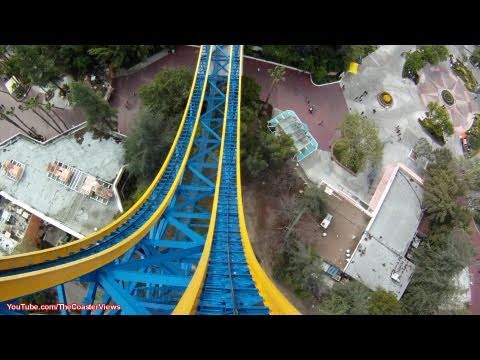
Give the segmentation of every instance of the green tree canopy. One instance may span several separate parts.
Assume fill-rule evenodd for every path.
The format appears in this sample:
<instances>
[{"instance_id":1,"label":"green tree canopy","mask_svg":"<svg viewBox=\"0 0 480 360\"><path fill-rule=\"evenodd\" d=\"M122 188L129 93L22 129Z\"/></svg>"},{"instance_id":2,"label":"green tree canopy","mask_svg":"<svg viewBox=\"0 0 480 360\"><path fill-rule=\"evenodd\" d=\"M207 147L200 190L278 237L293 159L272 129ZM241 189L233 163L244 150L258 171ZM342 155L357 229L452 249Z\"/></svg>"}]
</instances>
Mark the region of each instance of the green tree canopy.
<instances>
[{"instance_id":1,"label":"green tree canopy","mask_svg":"<svg viewBox=\"0 0 480 360\"><path fill-rule=\"evenodd\" d=\"M88 50L88 53L94 57L100 62L110 67L114 71L124 67L129 67L141 61L147 57L151 51L153 47L149 45L106 45L104 46L94 47Z\"/></svg>"},{"instance_id":2,"label":"green tree canopy","mask_svg":"<svg viewBox=\"0 0 480 360\"><path fill-rule=\"evenodd\" d=\"M480 61L480 48L477 47L473 52L471 56L470 55L470 60L473 65L479 65Z\"/></svg>"},{"instance_id":3,"label":"green tree canopy","mask_svg":"<svg viewBox=\"0 0 480 360\"><path fill-rule=\"evenodd\" d=\"M148 108L144 108L139 114L137 125L127 139L125 143L125 155L126 161L129 165L129 173L133 175L138 179L142 179L147 182L152 181L161 167L166 157L174 139L179 122L180 117L168 118L160 112L152 110Z\"/></svg>"},{"instance_id":4,"label":"green tree canopy","mask_svg":"<svg viewBox=\"0 0 480 360\"><path fill-rule=\"evenodd\" d=\"M261 88L259 84L252 78L244 75L242 78L242 84L241 105L250 108L255 108L258 104L260 97Z\"/></svg>"},{"instance_id":5,"label":"green tree canopy","mask_svg":"<svg viewBox=\"0 0 480 360\"><path fill-rule=\"evenodd\" d=\"M454 131L452 121L451 123L450 118L448 112L444 106L442 106L436 102L431 102L427 105L429 112L429 118L433 120L434 125L440 127L444 133L448 135L452 135Z\"/></svg>"},{"instance_id":6,"label":"green tree canopy","mask_svg":"<svg viewBox=\"0 0 480 360\"><path fill-rule=\"evenodd\" d=\"M447 60L449 52L447 47L443 45L423 45L425 46L421 46L418 48L422 51L422 55L424 59L424 60L432 65L437 65L439 62Z\"/></svg>"},{"instance_id":7,"label":"green tree canopy","mask_svg":"<svg viewBox=\"0 0 480 360\"><path fill-rule=\"evenodd\" d=\"M424 192L423 205L430 219L435 222L441 224L451 222L456 216L458 209L456 198L461 194L461 189L458 184L455 174L451 169L445 168L435 168L428 171L424 184Z\"/></svg>"},{"instance_id":8,"label":"green tree canopy","mask_svg":"<svg viewBox=\"0 0 480 360\"><path fill-rule=\"evenodd\" d=\"M13 55L6 61L6 65L10 74L14 76L20 81L25 84L33 84L41 86L46 86L50 83L55 83L60 79L61 71L57 66L55 62L55 57L50 50L48 46L40 45L17 45L13 47Z\"/></svg>"},{"instance_id":9,"label":"green tree canopy","mask_svg":"<svg viewBox=\"0 0 480 360\"><path fill-rule=\"evenodd\" d=\"M191 87L193 80L193 74L190 70L183 68L162 68L151 82L142 86L139 92L145 106L149 107L154 112L162 112L167 118L175 115L182 114L186 106Z\"/></svg>"},{"instance_id":10,"label":"green tree canopy","mask_svg":"<svg viewBox=\"0 0 480 360\"><path fill-rule=\"evenodd\" d=\"M74 105L79 107L85 115L87 119L87 125L89 129L95 129L101 131L115 130L117 124L116 117L117 113L115 109L110 106L101 96L100 93L96 92L89 86L81 82L73 82L69 85L71 90L68 95L69 101Z\"/></svg>"},{"instance_id":11,"label":"green tree canopy","mask_svg":"<svg viewBox=\"0 0 480 360\"><path fill-rule=\"evenodd\" d=\"M372 120L365 118L358 114L348 114L346 118L339 127L342 137L336 142L333 150L335 155L340 162L355 172L363 170L368 160L374 162L380 161L383 155L383 144L380 139L378 133L378 129Z\"/></svg>"},{"instance_id":12,"label":"green tree canopy","mask_svg":"<svg viewBox=\"0 0 480 360\"><path fill-rule=\"evenodd\" d=\"M397 299L394 293L387 291L383 289L379 289L373 292L372 292L368 300L368 311L370 315L395 315L401 313L402 305Z\"/></svg>"},{"instance_id":13,"label":"green tree canopy","mask_svg":"<svg viewBox=\"0 0 480 360\"><path fill-rule=\"evenodd\" d=\"M473 258L473 248L470 241L470 235L463 229L456 227L453 228L449 225L434 225L426 238L414 253L414 261L416 265L415 271L411 281L402 299L408 313L413 314L438 314L441 306L447 304L450 300L458 291L454 281L454 277L470 264Z\"/></svg>"},{"instance_id":14,"label":"green tree canopy","mask_svg":"<svg viewBox=\"0 0 480 360\"><path fill-rule=\"evenodd\" d=\"M419 158L424 158L431 161L433 160L433 151L432 146L428 141L426 138L422 137L423 138L418 139L413 149L418 159Z\"/></svg>"},{"instance_id":15,"label":"green tree canopy","mask_svg":"<svg viewBox=\"0 0 480 360\"><path fill-rule=\"evenodd\" d=\"M345 54L344 56L346 65L351 62L361 62L362 59L367 56L378 48L378 46L374 45L349 45L345 47Z\"/></svg>"},{"instance_id":16,"label":"green tree canopy","mask_svg":"<svg viewBox=\"0 0 480 360\"><path fill-rule=\"evenodd\" d=\"M330 292L323 297L320 306L320 312L324 314L335 315L364 315L368 314L369 301L368 301L371 291L358 281L353 280L343 283L335 283Z\"/></svg>"},{"instance_id":17,"label":"green tree canopy","mask_svg":"<svg viewBox=\"0 0 480 360\"><path fill-rule=\"evenodd\" d=\"M313 185L314 186L308 186L305 190L303 195L300 200L300 206L307 208L310 213L316 216L320 217L324 217L326 214L326 199L323 191L317 186Z\"/></svg>"}]
</instances>

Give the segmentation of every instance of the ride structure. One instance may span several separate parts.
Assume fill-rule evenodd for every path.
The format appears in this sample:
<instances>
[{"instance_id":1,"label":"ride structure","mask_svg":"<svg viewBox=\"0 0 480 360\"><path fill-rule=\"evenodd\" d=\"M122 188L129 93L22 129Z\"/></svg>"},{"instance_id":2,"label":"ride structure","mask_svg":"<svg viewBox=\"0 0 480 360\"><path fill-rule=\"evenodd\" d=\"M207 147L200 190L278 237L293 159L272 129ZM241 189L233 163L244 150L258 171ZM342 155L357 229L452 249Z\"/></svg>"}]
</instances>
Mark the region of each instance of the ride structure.
<instances>
[{"instance_id":1,"label":"ride structure","mask_svg":"<svg viewBox=\"0 0 480 360\"><path fill-rule=\"evenodd\" d=\"M5 310L6 301L56 286L60 303L67 303L64 284L74 280L88 285L83 304L118 304L121 310L82 310L83 314L299 314L279 291L263 271L255 257L247 232L243 211L240 169L240 109L243 48L237 45L206 45L201 47L193 83L184 115L169 153L157 176L140 200L120 217L101 230L80 240L51 249L0 258L0 302L0 311Z\"/></svg>"}]
</instances>

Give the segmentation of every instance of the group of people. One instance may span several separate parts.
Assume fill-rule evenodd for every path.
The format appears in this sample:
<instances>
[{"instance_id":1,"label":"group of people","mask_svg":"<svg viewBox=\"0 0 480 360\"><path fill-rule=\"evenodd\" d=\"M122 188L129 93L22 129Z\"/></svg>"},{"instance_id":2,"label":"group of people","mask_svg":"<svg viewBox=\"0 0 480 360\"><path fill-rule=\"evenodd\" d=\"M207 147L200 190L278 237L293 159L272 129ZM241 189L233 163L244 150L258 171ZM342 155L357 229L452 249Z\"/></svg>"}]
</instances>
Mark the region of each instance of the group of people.
<instances>
[{"instance_id":1,"label":"group of people","mask_svg":"<svg viewBox=\"0 0 480 360\"><path fill-rule=\"evenodd\" d=\"M363 100L363 96L369 95L368 94L367 90L366 92L365 90L361 95L354 98L354 101L358 101L361 102Z\"/></svg>"}]
</instances>

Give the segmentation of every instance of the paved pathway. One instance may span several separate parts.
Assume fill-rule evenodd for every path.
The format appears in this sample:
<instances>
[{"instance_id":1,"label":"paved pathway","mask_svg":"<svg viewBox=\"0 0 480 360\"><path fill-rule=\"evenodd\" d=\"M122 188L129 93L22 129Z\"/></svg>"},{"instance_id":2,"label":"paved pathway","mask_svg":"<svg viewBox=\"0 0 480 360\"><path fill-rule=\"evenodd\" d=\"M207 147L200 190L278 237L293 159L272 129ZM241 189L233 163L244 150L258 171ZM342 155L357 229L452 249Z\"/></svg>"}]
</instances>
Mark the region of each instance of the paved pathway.
<instances>
[{"instance_id":1,"label":"paved pathway","mask_svg":"<svg viewBox=\"0 0 480 360\"><path fill-rule=\"evenodd\" d=\"M418 86L418 90L425 109L430 101L434 101L440 104L445 104L441 96L442 90L448 90L453 95L455 102L450 106L446 105L446 108L450 115L456 132L460 134L470 128L474 119L474 114L480 112L480 106L475 100L475 95L467 90L463 82L450 68L447 61L435 66L427 67L422 71L422 75Z\"/></svg>"},{"instance_id":2,"label":"paved pathway","mask_svg":"<svg viewBox=\"0 0 480 360\"><path fill-rule=\"evenodd\" d=\"M270 101L274 107L284 110L290 109L295 111L302 121L306 123L322 149L328 149L336 130L337 125L344 119L347 109L340 85L336 84L318 87L311 83L309 74L293 70L287 68L284 82L280 82L272 94ZM162 67L186 67L194 70L198 55L199 48L187 46L179 46L174 54L170 54L133 74L115 79L113 85L115 90L110 103L118 109L119 132L128 134L135 122L135 118L140 106L140 100L138 94L138 90L140 86L151 81ZM267 71L275 65L252 59L244 59L244 74L253 77L262 87L261 97L265 99L271 83L270 76ZM314 113L310 114L307 107L307 97L315 107ZM129 104L129 110L125 106L127 99ZM322 126L317 124L323 120Z\"/></svg>"},{"instance_id":3,"label":"paved pathway","mask_svg":"<svg viewBox=\"0 0 480 360\"><path fill-rule=\"evenodd\" d=\"M27 110L23 112L18 109L18 105L23 104L17 101L7 92L1 91L3 89L0 89L0 103L4 105L9 110L11 106L15 107L15 114L27 124L34 127L38 133L48 139L54 136L58 135L58 133L50 127L37 115L32 110ZM83 114L77 109L73 110L57 109L55 111L64 121L69 128L79 124L85 121ZM17 128L9 123L5 120L0 120L0 142L1 142L19 133L23 133ZM65 129L58 119L52 113L52 115L65 132ZM50 120L47 115L45 115L39 110L36 111L40 113L48 120ZM19 122L12 114L11 118L17 123Z\"/></svg>"},{"instance_id":4,"label":"paved pathway","mask_svg":"<svg viewBox=\"0 0 480 360\"><path fill-rule=\"evenodd\" d=\"M471 280L471 288L470 286L471 293L471 297L470 310L473 315L480 315L480 232L478 228L472 220L472 243L476 252L475 258L475 262L470 266Z\"/></svg>"}]
</instances>

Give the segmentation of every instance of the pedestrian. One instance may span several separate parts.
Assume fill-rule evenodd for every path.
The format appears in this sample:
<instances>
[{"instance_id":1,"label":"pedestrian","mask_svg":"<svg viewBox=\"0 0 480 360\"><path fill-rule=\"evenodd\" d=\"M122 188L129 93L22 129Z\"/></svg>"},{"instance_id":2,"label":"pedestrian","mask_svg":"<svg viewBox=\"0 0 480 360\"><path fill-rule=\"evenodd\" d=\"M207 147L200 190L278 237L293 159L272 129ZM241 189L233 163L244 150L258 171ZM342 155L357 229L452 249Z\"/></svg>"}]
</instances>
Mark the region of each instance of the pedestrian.
<instances>
[{"instance_id":1,"label":"pedestrian","mask_svg":"<svg viewBox=\"0 0 480 360\"><path fill-rule=\"evenodd\" d=\"M363 112L362 110L361 115L364 115L364 111Z\"/></svg>"},{"instance_id":2,"label":"pedestrian","mask_svg":"<svg viewBox=\"0 0 480 360\"><path fill-rule=\"evenodd\" d=\"M129 105L130 105L127 99L125 102L125 108L129 109Z\"/></svg>"},{"instance_id":3,"label":"pedestrian","mask_svg":"<svg viewBox=\"0 0 480 360\"><path fill-rule=\"evenodd\" d=\"M345 85L343 83L342 88L342 90L345 90Z\"/></svg>"},{"instance_id":4,"label":"pedestrian","mask_svg":"<svg viewBox=\"0 0 480 360\"><path fill-rule=\"evenodd\" d=\"M260 67L258 67L257 72L260 72Z\"/></svg>"},{"instance_id":5,"label":"pedestrian","mask_svg":"<svg viewBox=\"0 0 480 360\"><path fill-rule=\"evenodd\" d=\"M310 101L307 97L307 105L310 105Z\"/></svg>"},{"instance_id":6,"label":"pedestrian","mask_svg":"<svg viewBox=\"0 0 480 360\"><path fill-rule=\"evenodd\" d=\"M136 96L136 92L134 90L133 92L133 96Z\"/></svg>"},{"instance_id":7,"label":"pedestrian","mask_svg":"<svg viewBox=\"0 0 480 360\"><path fill-rule=\"evenodd\" d=\"M373 109L373 113L375 114L376 113L376 109Z\"/></svg>"},{"instance_id":8,"label":"pedestrian","mask_svg":"<svg viewBox=\"0 0 480 360\"><path fill-rule=\"evenodd\" d=\"M309 108L309 111L312 115L313 113L313 108L311 105Z\"/></svg>"}]
</instances>

